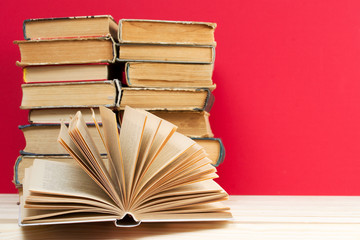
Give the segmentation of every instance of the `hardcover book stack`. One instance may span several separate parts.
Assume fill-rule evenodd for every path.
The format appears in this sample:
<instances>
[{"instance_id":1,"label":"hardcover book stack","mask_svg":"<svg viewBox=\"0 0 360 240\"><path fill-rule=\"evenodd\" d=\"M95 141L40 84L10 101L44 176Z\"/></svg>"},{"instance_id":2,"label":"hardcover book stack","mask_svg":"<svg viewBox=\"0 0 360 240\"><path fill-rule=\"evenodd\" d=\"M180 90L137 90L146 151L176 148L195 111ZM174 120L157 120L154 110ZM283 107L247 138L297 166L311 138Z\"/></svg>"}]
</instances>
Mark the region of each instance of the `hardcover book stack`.
<instances>
[{"instance_id":1,"label":"hardcover book stack","mask_svg":"<svg viewBox=\"0 0 360 240\"><path fill-rule=\"evenodd\" d=\"M178 126L178 132L190 137L205 148L214 166L218 166L224 159L224 148L220 139L213 136L209 121L209 112L215 99L210 91L215 89L212 78L215 49L214 30L216 25L212 23L141 20L121 20L117 25L112 16L100 16L24 20L24 36L26 40L14 42L20 47L21 61L16 63L23 68L24 82L21 109L29 109L29 124L20 126L26 140L26 146L15 164L14 184L20 188L24 174L24 169L32 165L35 158L44 158L56 161L68 161L70 157L57 141L61 121L68 123L70 117L80 110L96 143L101 142L92 118L91 107L95 112L96 120L101 124L98 106L105 106L116 112L120 123L125 106L144 109ZM106 156L106 149L101 143L99 152Z\"/></svg>"},{"instance_id":2,"label":"hardcover book stack","mask_svg":"<svg viewBox=\"0 0 360 240\"><path fill-rule=\"evenodd\" d=\"M13 42L19 46L22 61L16 63L23 69L24 83L22 87L23 94L20 109L29 109L29 124L18 127L23 131L26 142L25 148L21 151L14 168L14 182L17 187L22 187L25 168L32 166L34 159L38 158L61 162L73 162L68 154L57 142L57 136L60 130L61 121L69 122L69 116L75 114L78 109L82 110L86 122L91 123L90 107L94 107L98 113L97 106L106 106L116 110L118 103L118 89L120 85L118 80L121 73L116 66L116 62L118 35L118 25L111 16L105 16L34 19L25 20L23 24L24 40ZM94 124L89 124L89 129L97 141L99 141ZM104 154L104 147L99 150Z\"/></svg>"},{"instance_id":3,"label":"hardcover book stack","mask_svg":"<svg viewBox=\"0 0 360 240\"><path fill-rule=\"evenodd\" d=\"M24 40L14 42L20 47L21 61L16 63L23 68L24 80L21 108L29 110L29 124L21 126L27 144L15 164L14 184L19 187L20 207L19 225L30 225L107 221L114 221L116 226L136 226L143 222L186 221L214 221L231 220L229 208L220 203L229 196L213 179L217 177L215 166L223 161L224 151L221 141L213 137L209 122L209 114L214 98L211 92L215 87L212 81L212 75L215 52L214 30L216 24L208 23L141 20L121 20L117 25L112 16L100 16L25 20L24 25Z\"/></svg>"},{"instance_id":4,"label":"hardcover book stack","mask_svg":"<svg viewBox=\"0 0 360 240\"><path fill-rule=\"evenodd\" d=\"M216 43L213 35L217 24L202 22L168 21L123 19L119 23L119 47L118 62L124 63L124 67L122 83L127 87L127 94L135 95L139 98L153 99L155 95L158 102L148 102L148 105L129 105L133 107L146 108L156 115L173 123L179 127L178 131L192 138L205 148L213 161L213 165L217 166L223 161L225 153L223 144L219 138L215 138L211 130L209 119L209 113L215 100L211 92L216 87L212 80Z\"/></svg>"}]
</instances>

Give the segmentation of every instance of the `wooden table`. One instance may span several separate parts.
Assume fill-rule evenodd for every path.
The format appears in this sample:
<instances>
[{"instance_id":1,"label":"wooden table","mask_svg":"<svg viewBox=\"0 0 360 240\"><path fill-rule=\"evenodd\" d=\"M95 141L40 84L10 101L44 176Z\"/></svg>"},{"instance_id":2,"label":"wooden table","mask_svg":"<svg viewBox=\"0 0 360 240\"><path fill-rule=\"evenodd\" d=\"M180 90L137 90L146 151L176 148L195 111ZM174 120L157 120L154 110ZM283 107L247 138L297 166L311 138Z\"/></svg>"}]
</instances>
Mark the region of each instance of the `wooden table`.
<instances>
[{"instance_id":1,"label":"wooden table","mask_svg":"<svg viewBox=\"0 0 360 240\"><path fill-rule=\"evenodd\" d=\"M111 223L74 224L19 228L17 224L18 210L16 194L1 194L0 199L0 239L188 239L224 240L235 239L289 239L360 239L360 197L295 196L232 196L227 203L231 208L235 219L233 222L223 223L219 222L187 223L147 223L135 228L117 228Z\"/></svg>"}]
</instances>

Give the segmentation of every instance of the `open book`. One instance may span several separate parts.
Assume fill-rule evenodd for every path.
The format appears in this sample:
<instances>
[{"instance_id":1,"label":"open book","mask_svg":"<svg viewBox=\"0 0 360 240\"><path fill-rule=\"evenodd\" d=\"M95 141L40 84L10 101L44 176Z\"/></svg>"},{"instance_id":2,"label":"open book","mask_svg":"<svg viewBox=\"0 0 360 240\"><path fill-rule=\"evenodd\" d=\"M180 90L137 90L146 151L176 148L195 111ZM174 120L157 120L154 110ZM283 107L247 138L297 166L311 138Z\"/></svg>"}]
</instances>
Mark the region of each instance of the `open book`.
<instances>
[{"instance_id":1,"label":"open book","mask_svg":"<svg viewBox=\"0 0 360 240\"><path fill-rule=\"evenodd\" d=\"M104 107L100 107L100 113L103 126L101 130L94 117L94 121L107 152L107 159L103 158L89 133L81 112L77 113L71 120L68 127L62 124L58 140L78 164L65 163L36 159L31 167L26 169L23 185L23 194L20 199L21 204L20 225L52 224L99 221L114 221L116 226L135 226L143 222L184 221L209 221L230 220L232 216L228 208L220 202L227 199L228 195L213 179L217 177L216 171L203 148L187 137L176 132L176 126L143 110L138 110L126 107L119 132L115 113Z\"/></svg>"}]
</instances>

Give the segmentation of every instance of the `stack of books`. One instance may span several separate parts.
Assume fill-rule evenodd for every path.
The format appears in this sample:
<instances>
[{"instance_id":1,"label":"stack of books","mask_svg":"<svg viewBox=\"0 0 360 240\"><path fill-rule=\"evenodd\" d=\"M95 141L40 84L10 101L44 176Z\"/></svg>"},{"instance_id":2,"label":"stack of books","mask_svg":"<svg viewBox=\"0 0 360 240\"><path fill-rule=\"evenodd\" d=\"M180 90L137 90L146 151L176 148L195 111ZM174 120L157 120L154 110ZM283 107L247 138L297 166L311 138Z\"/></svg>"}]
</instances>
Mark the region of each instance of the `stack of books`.
<instances>
[{"instance_id":1,"label":"stack of books","mask_svg":"<svg viewBox=\"0 0 360 240\"><path fill-rule=\"evenodd\" d=\"M61 121L69 123L69 117L74 115L80 109L101 154L106 155L106 151L94 125L90 108L95 109L95 115L100 116L98 106L106 106L116 112L120 123L125 106L144 109L178 126L178 132L190 137L205 148L214 166L218 166L223 160L225 155L224 146L219 138L214 138L209 121L209 113L215 97L211 93L215 88L212 79L216 43L214 39L215 23L142 20L120 20L118 25L112 17L102 16L38 19L24 20L24 40L15 42L19 47L21 54L21 61L16 63L23 68L24 84L22 84L23 95L21 109L29 109L29 124L20 126L26 141L26 147L22 151L15 164L14 184L21 188L24 175L24 169L32 165L35 158L44 158L56 161L69 161L70 157L57 141ZM101 118L96 119L101 123Z\"/></svg>"},{"instance_id":2,"label":"stack of books","mask_svg":"<svg viewBox=\"0 0 360 240\"><path fill-rule=\"evenodd\" d=\"M61 121L69 122L69 116L75 114L77 110L81 109L88 124L92 122L90 112L90 107L106 106L113 109L118 108L118 91L120 84L118 80L122 73L116 65L118 34L118 23L110 16L105 15L101 16L35 19L25 20L23 24L24 40L13 42L19 46L22 61L16 62L18 66L22 67L24 83L22 87L23 94L20 109L29 109L29 124L18 127L23 131L26 142L25 148L20 151L20 155L16 161L14 168L14 184L21 190L25 169L33 164L35 158L39 158L63 162L73 162L68 154L57 141ZM90 131L96 136L96 129L94 124L89 124ZM100 152L106 153L103 147Z\"/></svg>"},{"instance_id":3,"label":"stack of books","mask_svg":"<svg viewBox=\"0 0 360 240\"><path fill-rule=\"evenodd\" d=\"M186 221L210 221L231 220L229 209L221 203L229 196L213 179L217 177L215 166L220 164L224 156L224 149L220 140L213 137L209 121L209 112L214 101L212 76L215 51L214 30L216 25L211 23L140 20L121 20L118 25L111 16L81 17L42 19L31 19L24 22L24 40L15 42L19 47L22 60L16 63L23 68L24 79L21 109L29 109L29 124L20 126L27 144L15 164L14 184L19 187L20 207L19 225L30 225L106 221L114 221L116 226L136 226L143 222Z\"/></svg>"},{"instance_id":4,"label":"stack of books","mask_svg":"<svg viewBox=\"0 0 360 240\"><path fill-rule=\"evenodd\" d=\"M212 80L215 56L215 49L216 45L214 34L216 23L177 21L170 21L121 19L119 23L119 45L118 62L124 63L124 68L122 82L129 94L136 94L138 98L157 99L157 102L149 102L146 106L128 104L131 106L149 109L154 114L177 125L179 132L190 137L204 147L213 161L213 166L217 166L223 161L225 154L224 147L220 138L215 138L211 130L209 119L209 113L215 100L211 92L216 87Z\"/></svg>"}]
</instances>

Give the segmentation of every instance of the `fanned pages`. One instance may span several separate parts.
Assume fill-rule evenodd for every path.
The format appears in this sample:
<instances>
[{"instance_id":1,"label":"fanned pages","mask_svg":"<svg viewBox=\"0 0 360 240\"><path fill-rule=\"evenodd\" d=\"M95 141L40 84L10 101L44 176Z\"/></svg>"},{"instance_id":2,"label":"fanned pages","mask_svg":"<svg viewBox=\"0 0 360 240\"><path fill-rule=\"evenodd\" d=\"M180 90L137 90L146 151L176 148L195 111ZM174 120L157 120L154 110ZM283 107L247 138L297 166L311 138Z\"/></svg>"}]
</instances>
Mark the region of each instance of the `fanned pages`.
<instances>
[{"instance_id":1,"label":"fanned pages","mask_svg":"<svg viewBox=\"0 0 360 240\"><path fill-rule=\"evenodd\" d=\"M80 112L70 119L69 127L62 123L58 141L78 164L42 159L35 159L31 167L26 169L23 184L23 193L20 199L21 204L20 225L32 225L108 221L114 221L116 226L136 226L143 222L186 221L211 221L230 220L232 216L228 208L220 202L228 198L228 194L217 184L212 179L217 177L216 170L211 164L204 149L194 141L176 131L176 126L158 117L143 110L137 110L126 106L120 130L116 121L116 115L111 110L100 106L102 129L97 123L95 113L93 117L100 141L95 143ZM107 156L101 155L98 149L106 149ZM105 146L98 146L100 142Z\"/></svg>"}]
</instances>

